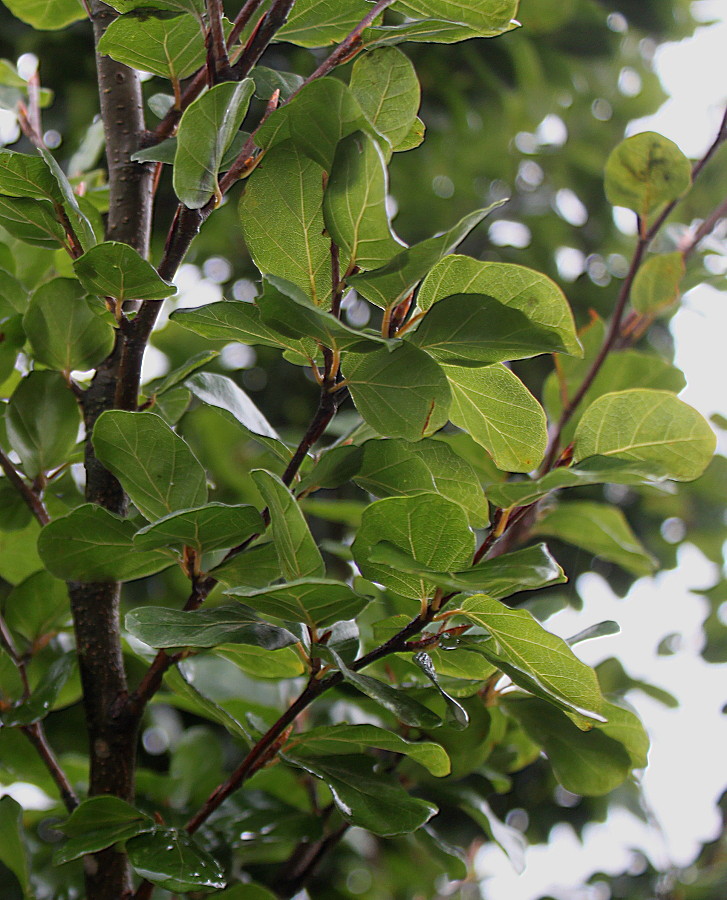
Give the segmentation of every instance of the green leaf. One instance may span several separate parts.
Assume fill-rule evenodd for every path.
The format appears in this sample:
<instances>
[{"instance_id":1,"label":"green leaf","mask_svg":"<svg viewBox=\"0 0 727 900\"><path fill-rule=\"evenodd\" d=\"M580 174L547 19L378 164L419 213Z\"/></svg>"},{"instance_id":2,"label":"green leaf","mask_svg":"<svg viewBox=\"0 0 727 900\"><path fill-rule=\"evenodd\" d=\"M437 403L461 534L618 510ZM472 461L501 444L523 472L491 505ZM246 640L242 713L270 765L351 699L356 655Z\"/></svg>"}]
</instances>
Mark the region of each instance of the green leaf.
<instances>
[{"instance_id":1,"label":"green leaf","mask_svg":"<svg viewBox=\"0 0 727 900\"><path fill-rule=\"evenodd\" d=\"M141 550L151 550L164 547L171 547L180 549L184 546L190 547L200 554L216 549L227 549L239 544L248 537L263 530L262 520L256 508L248 505L228 505L220 503L211 503L198 508L173 513L141 529L134 536L134 547Z\"/></svg>"},{"instance_id":2,"label":"green leaf","mask_svg":"<svg viewBox=\"0 0 727 900\"><path fill-rule=\"evenodd\" d=\"M42 158L5 149L0 149L0 194L10 197L22 197L61 203L63 199L58 183Z\"/></svg>"},{"instance_id":3,"label":"green leaf","mask_svg":"<svg viewBox=\"0 0 727 900\"><path fill-rule=\"evenodd\" d=\"M204 0L113 0L108 4L121 13L126 13L139 8L142 8L150 12L155 9L181 13L185 12L192 13L201 17L205 10L205 4Z\"/></svg>"},{"instance_id":4,"label":"green leaf","mask_svg":"<svg viewBox=\"0 0 727 900\"><path fill-rule=\"evenodd\" d=\"M267 278L262 295L257 300L263 322L280 333L289 335L295 338L312 338L324 346L336 350L351 350L355 352L366 353L387 347L391 349L397 345L396 341L382 338L380 334L370 331L363 332L347 325L331 314L314 305L300 288L284 279L272 275Z\"/></svg>"},{"instance_id":5,"label":"green leaf","mask_svg":"<svg viewBox=\"0 0 727 900\"><path fill-rule=\"evenodd\" d=\"M332 292L330 239L326 237L322 208L323 196L323 171L318 164L305 156L296 146L286 144L268 153L246 182L246 188L239 204L244 238L253 261L263 275L277 275L297 285L317 305L324 305Z\"/></svg>"},{"instance_id":6,"label":"green leaf","mask_svg":"<svg viewBox=\"0 0 727 900\"><path fill-rule=\"evenodd\" d=\"M217 567L213 570L214 576L224 584L233 587L244 585L249 585L255 587L263 587L283 577L275 545L271 542L261 544L257 544Z\"/></svg>"},{"instance_id":7,"label":"green leaf","mask_svg":"<svg viewBox=\"0 0 727 900\"><path fill-rule=\"evenodd\" d=\"M349 283L367 299L383 308L388 308L403 300L434 267L440 261L454 250L481 221L493 210L503 204L499 202L486 208L478 210L466 216L446 232L423 241L399 253L384 266L374 271L353 276L348 279Z\"/></svg>"},{"instance_id":8,"label":"green leaf","mask_svg":"<svg viewBox=\"0 0 727 900\"><path fill-rule=\"evenodd\" d=\"M10 591L5 604L5 620L12 631L22 635L29 643L63 629L70 621L70 613L68 593L66 584L46 571L40 571L31 575Z\"/></svg>"},{"instance_id":9,"label":"green leaf","mask_svg":"<svg viewBox=\"0 0 727 900\"><path fill-rule=\"evenodd\" d=\"M457 730L466 729L469 723L468 711L441 687L437 673L431 657L427 652L420 652L413 655L413 661L422 671L427 678L434 686L445 702L446 712L446 725Z\"/></svg>"},{"instance_id":10,"label":"green leaf","mask_svg":"<svg viewBox=\"0 0 727 900\"><path fill-rule=\"evenodd\" d=\"M300 46L313 48L322 47L342 41L367 14L370 10L370 5L363 0L297 0L284 25L276 33L275 40L286 41Z\"/></svg>"},{"instance_id":11,"label":"green leaf","mask_svg":"<svg viewBox=\"0 0 727 900\"><path fill-rule=\"evenodd\" d=\"M486 630L491 636L491 641L482 645L481 652L517 684L569 713L579 729L592 729L594 722L605 722L602 712L604 702L594 670L576 657L565 641L544 629L527 610L510 608L492 598L482 595L469 598L461 605L462 614L470 621Z\"/></svg>"},{"instance_id":12,"label":"green leaf","mask_svg":"<svg viewBox=\"0 0 727 900\"><path fill-rule=\"evenodd\" d=\"M366 29L363 34L364 47L371 48L392 46L405 42L428 42L448 44L478 38L496 37L519 26L513 21L505 25L493 28L477 29L452 21L434 18L415 20L392 26L376 26Z\"/></svg>"},{"instance_id":13,"label":"green leaf","mask_svg":"<svg viewBox=\"0 0 727 900\"><path fill-rule=\"evenodd\" d=\"M566 639L569 646L573 646L584 641L593 639L605 636L609 636L620 633L620 628L617 622L610 620L605 620L586 628L574 635Z\"/></svg>"},{"instance_id":14,"label":"green leaf","mask_svg":"<svg viewBox=\"0 0 727 900\"><path fill-rule=\"evenodd\" d=\"M87 14L79 0L3 0L4 5L17 17L37 30L55 30L63 28L69 24L86 18Z\"/></svg>"},{"instance_id":15,"label":"green leaf","mask_svg":"<svg viewBox=\"0 0 727 900\"><path fill-rule=\"evenodd\" d=\"M76 196L68 179L55 158L47 148L42 143L38 150L54 181L55 195L59 196L61 202L79 240L84 250L96 245L97 241L92 224L82 210L81 205L84 201ZM102 230L102 225L99 219L99 229Z\"/></svg>"},{"instance_id":16,"label":"green leaf","mask_svg":"<svg viewBox=\"0 0 727 900\"><path fill-rule=\"evenodd\" d=\"M657 566L656 560L648 553L635 535L622 511L617 507L590 501L571 501L561 503L549 511L540 519L532 530L533 534L539 536L552 536L581 548L603 559L618 564L637 577L652 574Z\"/></svg>"},{"instance_id":17,"label":"green leaf","mask_svg":"<svg viewBox=\"0 0 727 900\"><path fill-rule=\"evenodd\" d=\"M143 259L136 250L124 243L109 241L96 245L72 263L77 276L88 292L105 297L111 297L121 303L127 300L163 300L177 293L177 287L164 281L150 263Z\"/></svg>"},{"instance_id":18,"label":"green leaf","mask_svg":"<svg viewBox=\"0 0 727 900\"><path fill-rule=\"evenodd\" d=\"M38 541L38 550L46 568L60 579L93 582L110 581L131 581L163 570L173 564L173 558L164 553L137 549L132 541L137 527L131 522L95 504L84 504L66 515L56 518L42 529Z\"/></svg>"},{"instance_id":19,"label":"green leaf","mask_svg":"<svg viewBox=\"0 0 727 900\"><path fill-rule=\"evenodd\" d=\"M276 332L262 322L259 308L251 303L227 300L197 308L177 310L169 317L175 322L185 328L207 338L231 341L238 341L243 343L289 349L301 355L305 355L302 343Z\"/></svg>"},{"instance_id":20,"label":"green leaf","mask_svg":"<svg viewBox=\"0 0 727 900\"><path fill-rule=\"evenodd\" d=\"M375 269L383 265L406 246L393 234L386 208L388 189L388 177L382 152L375 140L360 130L343 139L337 146L323 200L323 210L326 227L331 236L349 259L349 270L355 265L364 270Z\"/></svg>"},{"instance_id":21,"label":"green leaf","mask_svg":"<svg viewBox=\"0 0 727 900\"><path fill-rule=\"evenodd\" d=\"M46 366L65 372L73 370L89 370L108 356L114 344L114 327L92 309L86 298L86 292L77 280L65 278L54 278L36 289L23 319L23 323L36 360Z\"/></svg>"},{"instance_id":22,"label":"green leaf","mask_svg":"<svg viewBox=\"0 0 727 900\"><path fill-rule=\"evenodd\" d=\"M490 806L476 791L468 788L464 785L453 785L453 794L458 800L458 807L480 825L484 831L504 852L518 875L522 874L526 868L525 853L527 846L527 840L521 832L503 822L495 815Z\"/></svg>"},{"instance_id":23,"label":"green leaf","mask_svg":"<svg viewBox=\"0 0 727 900\"><path fill-rule=\"evenodd\" d=\"M143 878L172 892L185 893L202 889L219 890L226 886L224 871L218 862L195 842L186 832L177 829L157 827L153 832L139 836L128 842L127 847L130 862L136 873Z\"/></svg>"},{"instance_id":24,"label":"green leaf","mask_svg":"<svg viewBox=\"0 0 727 900\"><path fill-rule=\"evenodd\" d=\"M164 683L183 703L183 708L203 718L220 724L231 734L248 744L252 743L249 732L229 713L213 701L204 695L188 681L180 670L180 666L169 668L164 676ZM265 654L269 656L272 651L264 650Z\"/></svg>"},{"instance_id":25,"label":"green leaf","mask_svg":"<svg viewBox=\"0 0 727 900\"><path fill-rule=\"evenodd\" d=\"M680 284L685 272L685 265L682 253L678 251L649 257L640 267L635 277L630 295L632 304L636 311L645 315L654 315L668 309L678 302L680 295Z\"/></svg>"},{"instance_id":26,"label":"green leaf","mask_svg":"<svg viewBox=\"0 0 727 900\"><path fill-rule=\"evenodd\" d=\"M142 833L151 831L156 827L153 819L125 801L113 796L104 795L92 797L82 802L65 821L54 826L69 838L54 855L54 865L60 865L125 841Z\"/></svg>"},{"instance_id":27,"label":"green leaf","mask_svg":"<svg viewBox=\"0 0 727 900\"><path fill-rule=\"evenodd\" d=\"M226 591L228 595L244 599L247 605L264 615L290 621L301 622L312 628L322 628L340 621L354 618L368 603L370 598L361 596L344 583L320 578L307 578L278 585L257 589L234 587Z\"/></svg>"},{"instance_id":28,"label":"green leaf","mask_svg":"<svg viewBox=\"0 0 727 900\"><path fill-rule=\"evenodd\" d=\"M526 358L544 353L567 352L558 330L532 323L523 312L486 295L470 294L456 294L440 300L431 307L408 339L443 363L461 366L481 366L509 360Z\"/></svg>"},{"instance_id":29,"label":"green leaf","mask_svg":"<svg viewBox=\"0 0 727 900\"><path fill-rule=\"evenodd\" d=\"M378 133L384 136L393 149L397 149L407 138L416 120L420 102L420 85L413 65L405 54L393 47L387 47L359 55L354 64L349 87L367 117Z\"/></svg>"},{"instance_id":30,"label":"green leaf","mask_svg":"<svg viewBox=\"0 0 727 900\"><path fill-rule=\"evenodd\" d=\"M45 718L59 700L59 695L76 668L76 659L75 654L68 653L54 660L45 672L39 682L33 689L31 694L18 705L3 711L2 716L2 725L6 727L26 726ZM79 699L77 694L73 699Z\"/></svg>"},{"instance_id":31,"label":"green leaf","mask_svg":"<svg viewBox=\"0 0 727 900\"><path fill-rule=\"evenodd\" d=\"M487 32L507 27L517 12L519 0L494 0L484 4L470 0L418 0L397 0L396 9L414 18L424 19L429 18L440 19L461 24L479 32Z\"/></svg>"},{"instance_id":32,"label":"green leaf","mask_svg":"<svg viewBox=\"0 0 727 900\"><path fill-rule=\"evenodd\" d=\"M374 725L362 724L355 725L342 724L313 728L293 737L292 741L286 746L286 754L293 754L297 759L311 754L315 756L344 756L363 753L365 749L371 747L391 753L404 755L425 767L433 776L444 777L450 773L451 766L446 751L438 744L427 741L410 742L392 732Z\"/></svg>"},{"instance_id":33,"label":"green leaf","mask_svg":"<svg viewBox=\"0 0 727 900\"><path fill-rule=\"evenodd\" d=\"M7 478L3 476L0 480L0 532L12 532L24 529L31 522L32 514L30 509L16 488Z\"/></svg>"},{"instance_id":34,"label":"green leaf","mask_svg":"<svg viewBox=\"0 0 727 900\"><path fill-rule=\"evenodd\" d=\"M330 171L337 145L340 140L358 130L371 128L354 96L343 82L335 78L328 77L315 80L308 84L289 102L272 114L256 133L256 144L268 151L285 141L290 141L298 151L315 162L326 171Z\"/></svg>"},{"instance_id":35,"label":"green leaf","mask_svg":"<svg viewBox=\"0 0 727 900\"><path fill-rule=\"evenodd\" d=\"M284 576L289 580L322 577L325 573L325 566L319 550L311 534L304 516L294 497L278 476L264 470L260 469L252 471L252 476L269 510L270 516L270 531Z\"/></svg>"},{"instance_id":36,"label":"green leaf","mask_svg":"<svg viewBox=\"0 0 727 900\"><path fill-rule=\"evenodd\" d=\"M227 82L216 85L193 101L184 112L178 128L173 178L174 189L177 196L188 208L201 209L219 190L217 179L224 156L239 129L246 114L254 88L254 82L248 77L239 82Z\"/></svg>"},{"instance_id":37,"label":"green leaf","mask_svg":"<svg viewBox=\"0 0 727 900\"><path fill-rule=\"evenodd\" d=\"M560 784L568 790L584 796L600 796L608 793L620 785L627 777L631 768L631 762L629 754L623 745L609 736L599 727L587 732L581 731L565 716L552 706L535 699L519 699L507 701L507 709L519 722L531 738L542 747ZM607 704L604 710L610 712L611 704Z\"/></svg>"},{"instance_id":38,"label":"green leaf","mask_svg":"<svg viewBox=\"0 0 727 900\"><path fill-rule=\"evenodd\" d=\"M563 431L561 442L565 445L572 441L578 423L582 414L596 399L606 393L634 388L646 388L679 393L686 385L686 379L681 371L661 357L635 350L623 350L610 353L605 360L578 409ZM594 341L583 360L565 359L558 373L553 372L546 378L543 389L543 402L552 420L559 420L563 409L563 393L573 397L585 377L601 345L593 346Z\"/></svg>"},{"instance_id":39,"label":"green leaf","mask_svg":"<svg viewBox=\"0 0 727 900\"><path fill-rule=\"evenodd\" d=\"M579 356L583 353L575 331L573 318L567 299L559 287L545 275L522 266L503 263L483 262L463 255L450 255L434 267L422 284L417 296L417 304L424 311L443 298L458 294L479 294L488 296L525 314L530 322L558 333L566 353Z\"/></svg>"},{"instance_id":40,"label":"green leaf","mask_svg":"<svg viewBox=\"0 0 727 900\"><path fill-rule=\"evenodd\" d=\"M542 460L547 446L547 421L542 407L516 375L502 364L473 369L457 366L441 366L449 382L452 399L449 414L451 421L463 429L492 456L496 466L504 471L527 472L537 467Z\"/></svg>"},{"instance_id":41,"label":"green leaf","mask_svg":"<svg viewBox=\"0 0 727 900\"><path fill-rule=\"evenodd\" d=\"M422 144L425 138L426 127L423 121L418 117L416 117L408 133L400 143L392 148L393 152L403 152L417 148Z\"/></svg>"},{"instance_id":42,"label":"green leaf","mask_svg":"<svg viewBox=\"0 0 727 900\"><path fill-rule=\"evenodd\" d=\"M98 419L93 430L93 444L98 460L117 477L139 511L151 522L174 512L203 505L207 500L206 473L188 445L158 416L152 413L111 410L104 412Z\"/></svg>"},{"instance_id":43,"label":"green leaf","mask_svg":"<svg viewBox=\"0 0 727 900\"><path fill-rule=\"evenodd\" d=\"M482 527L488 523L488 505L476 473L472 466L442 441L427 439L413 443L393 438L392 440L370 440L363 444L363 457L357 474L353 476L356 483L365 490L377 497L402 496L434 491L464 508L473 527Z\"/></svg>"},{"instance_id":44,"label":"green leaf","mask_svg":"<svg viewBox=\"0 0 727 900\"><path fill-rule=\"evenodd\" d=\"M360 470L363 457L361 448L348 444L333 447L322 452L311 470L304 475L295 489L300 492L310 489L338 487L350 481Z\"/></svg>"},{"instance_id":45,"label":"green leaf","mask_svg":"<svg viewBox=\"0 0 727 900\"><path fill-rule=\"evenodd\" d=\"M344 757L308 756L293 760L297 765L324 781L332 792L334 802L343 818L350 823L382 836L410 833L421 827L437 812L437 808L429 802L409 795L393 777L373 771L372 761L364 756L351 755Z\"/></svg>"},{"instance_id":46,"label":"green leaf","mask_svg":"<svg viewBox=\"0 0 727 900\"><path fill-rule=\"evenodd\" d=\"M36 542L40 527L37 521L33 517L25 528L11 533L0 533L0 577L11 584L18 584L30 575L44 567L37 552Z\"/></svg>"},{"instance_id":47,"label":"green leaf","mask_svg":"<svg viewBox=\"0 0 727 900\"><path fill-rule=\"evenodd\" d=\"M280 90L280 100L287 100L303 86L304 78L296 73L276 70L257 64L251 74L255 84L255 98L265 101L270 100L275 90Z\"/></svg>"},{"instance_id":48,"label":"green leaf","mask_svg":"<svg viewBox=\"0 0 727 900\"><path fill-rule=\"evenodd\" d=\"M80 423L80 413L75 399L61 375L50 371L33 371L22 379L11 396L5 416L8 440L12 448L20 457L24 472L30 479L64 463L75 445Z\"/></svg>"},{"instance_id":49,"label":"green leaf","mask_svg":"<svg viewBox=\"0 0 727 900\"><path fill-rule=\"evenodd\" d=\"M242 427L244 431L261 442L287 463L290 457L290 453L282 442L280 437L248 395L230 378L221 374L204 372L195 374L187 380L186 385L201 402L220 411L227 419Z\"/></svg>"},{"instance_id":50,"label":"green leaf","mask_svg":"<svg viewBox=\"0 0 727 900\"><path fill-rule=\"evenodd\" d=\"M405 343L393 352L386 349L359 355L347 354L343 362L343 373L355 404L364 421L383 436L403 438L414 442L436 431L446 423L451 399L450 389L442 368L422 350Z\"/></svg>"},{"instance_id":51,"label":"green leaf","mask_svg":"<svg viewBox=\"0 0 727 900\"><path fill-rule=\"evenodd\" d=\"M144 10L123 15L112 21L100 41L98 47L99 52L133 68L176 81L187 78L205 63L205 42L200 23L193 15L185 14L172 17L160 17L147 15Z\"/></svg>"},{"instance_id":52,"label":"green leaf","mask_svg":"<svg viewBox=\"0 0 727 900\"><path fill-rule=\"evenodd\" d=\"M28 856L23 840L23 808L9 795L0 797L0 862L14 874L23 891L23 897L32 898L29 876Z\"/></svg>"},{"instance_id":53,"label":"green leaf","mask_svg":"<svg viewBox=\"0 0 727 900\"><path fill-rule=\"evenodd\" d=\"M18 199L0 196L0 224L15 238L33 246L50 249L65 246L66 236L64 229L55 216L53 206L48 201L22 198Z\"/></svg>"},{"instance_id":54,"label":"green leaf","mask_svg":"<svg viewBox=\"0 0 727 900\"><path fill-rule=\"evenodd\" d=\"M711 460L716 444L715 436L707 421L695 410L667 391L633 389L603 395L592 404L582 416L575 433L574 458L576 462L595 455L646 463L659 467L668 478L679 481L690 481L698 478Z\"/></svg>"},{"instance_id":55,"label":"green leaf","mask_svg":"<svg viewBox=\"0 0 727 900\"><path fill-rule=\"evenodd\" d=\"M459 568L468 564L474 551L474 536L469 527L466 513L461 506L432 493L424 493L409 497L392 497L374 502L364 510L361 526L352 547L353 555L364 577L382 584L404 597L421 598L429 597L433 590L431 582L371 560L371 551L378 542L386 541L410 555L416 562L436 572Z\"/></svg>"},{"instance_id":56,"label":"green leaf","mask_svg":"<svg viewBox=\"0 0 727 900\"><path fill-rule=\"evenodd\" d=\"M492 598L502 599L524 590L534 590L567 581L566 575L542 543L482 562L463 571L443 573L415 561L411 556L386 540L374 546L370 552L371 562L383 564L404 573L420 576L435 585L464 593L485 592Z\"/></svg>"},{"instance_id":57,"label":"green leaf","mask_svg":"<svg viewBox=\"0 0 727 900\"><path fill-rule=\"evenodd\" d=\"M297 638L286 629L269 625L240 603L191 611L178 610L165 607L150 606L140 607L128 613L125 620L126 628L133 636L156 649L183 647L208 648L227 643L250 644L272 650L297 643Z\"/></svg>"},{"instance_id":58,"label":"green leaf","mask_svg":"<svg viewBox=\"0 0 727 900\"><path fill-rule=\"evenodd\" d=\"M528 505L554 491L565 488L607 483L634 485L663 481L666 475L660 466L646 462L624 460L607 457L595 456L582 461L579 466L570 468L558 468L537 479L489 485L487 491L489 501L502 508Z\"/></svg>"},{"instance_id":59,"label":"green leaf","mask_svg":"<svg viewBox=\"0 0 727 900\"><path fill-rule=\"evenodd\" d=\"M203 350L188 359L181 365L173 369L162 377L146 383L143 387L145 395L149 397L153 396L157 398L173 389L194 373L218 357L220 352L213 350Z\"/></svg>"},{"instance_id":60,"label":"green leaf","mask_svg":"<svg viewBox=\"0 0 727 900\"><path fill-rule=\"evenodd\" d=\"M218 895L219 900L276 900L276 895L267 889L257 884L249 883L238 884L230 888Z\"/></svg>"},{"instance_id":61,"label":"green leaf","mask_svg":"<svg viewBox=\"0 0 727 900\"><path fill-rule=\"evenodd\" d=\"M632 209L644 220L661 205L676 199L691 186L691 164L674 142L654 132L643 132L626 139L616 146L608 158L605 169L605 190L607 199L611 204Z\"/></svg>"}]
</instances>

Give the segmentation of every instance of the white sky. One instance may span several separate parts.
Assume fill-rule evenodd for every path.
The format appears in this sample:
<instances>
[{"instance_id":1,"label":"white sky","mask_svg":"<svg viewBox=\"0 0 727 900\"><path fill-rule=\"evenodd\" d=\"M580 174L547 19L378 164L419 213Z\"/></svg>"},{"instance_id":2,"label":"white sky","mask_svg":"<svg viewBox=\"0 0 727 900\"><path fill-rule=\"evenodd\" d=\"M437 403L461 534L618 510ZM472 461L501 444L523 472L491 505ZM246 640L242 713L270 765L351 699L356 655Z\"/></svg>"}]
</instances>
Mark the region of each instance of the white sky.
<instances>
[{"instance_id":1,"label":"white sky","mask_svg":"<svg viewBox=\"0 0 727 900\"><path fill-rule=\"evenodd\" d=\"M715 804L727 783L724 763L727 746L727 717L720 712L727 699L727 665L710 665L701 658L701 624L708 611L705 601L689 589L711 587L717 576L716 568L691 546L683 547L677 569L638 582L624 601L616 597L600 577L588 574L580 585L586 596L587 612L564 611L548 621L548 628L565 637L607 618L620 623L621 634L578 645L576 651L591 665L616 655L630 674L665 688L680 700L679 709L670 710L637 691L628 696L648 727L652 743L648 766L641 781L655 823L649 827L624 810L616 809L605 824L588 825L582 844L569 826L554 828L550 843L528 849L526 871L518 877L501 851L492 845L482 849L477 867L484 879L483 893L487 900L534 900L548 893L559 900L609 900L607 885L583 886L595 870L615 874L628 869L634 858L633 849L641 850L659 867L690 865L702 842L715 838L722 822ZM670 98L655 116L632 123L629 134L652 129L674 140L689 157L698 158L714 139L727 99L727 20L724 0L700 0L694 5L701 20L721 19L718 24L700 28L693 39L661 46L656 55L655 65ZM671 327L676 340L676 363L686 374L688 386L681 396L707 416L717 411L727 416L727 353L727 294L704 285L686 294ZM662 637L674 632L682 634L683 648L673 656L657 656L656 649Z\"/></svg>"}]
</instances>

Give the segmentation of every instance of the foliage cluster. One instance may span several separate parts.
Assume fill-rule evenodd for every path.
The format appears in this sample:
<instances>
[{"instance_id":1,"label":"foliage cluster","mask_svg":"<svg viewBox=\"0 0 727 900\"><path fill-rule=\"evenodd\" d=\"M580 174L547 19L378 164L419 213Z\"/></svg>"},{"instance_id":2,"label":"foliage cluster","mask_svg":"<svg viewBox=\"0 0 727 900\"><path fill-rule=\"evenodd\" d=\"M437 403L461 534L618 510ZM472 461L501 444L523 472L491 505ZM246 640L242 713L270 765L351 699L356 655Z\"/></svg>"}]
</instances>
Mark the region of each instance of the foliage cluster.
<instances>
[{"instance_id":1,"label":"foliage cluster","mask_svg":"<svg viewBox=\"0 0 727 900\"><path fill-rule=\"evenodd\" d=\"M503 820L528 772L581 798L637 795L633 773L647 764L648 737L623 695L636 684L613 659L592 670L571 647L619 628L606 621L564 642L541 624L557 607L581 600L560 586L599 559L619 588L674 561L671 547L648 540L664 520L719 514L719 457L698 485L716 447L711 425L677 397L685 382L660 340L686 281L704 280L703 243L726 213L701 186L727 133L726 119L707 154L693 165L668 139L648 131L621 141L605 159L590 158L579 177L605 183L605 204L634 212L634 237L585 229L573 242L631 245L615 299L590 301L598 276L584 283L574 310L553 277L552 244L544 271L483 250L483 221L503 221L503 199L491 185L476 211L424 204L415 180L446 141L436 123L427 151L425 112L442 102L443 77L422 104L420 85L462 53L474 72L478 49L518 41L518 0L248 0L233 13L218 0L3 1L11 12L36 30L94 31L102 114L63 168L42 125L51 92L4 60L0 66L0 104L16 115L25 145L0 151L0 465L2 778L35 784L65 805L67 816L24 813L9 796L0 800L0 861L8 871L7 896L114 898L206 894L237 900L292 896L307 886L320 897L434 897L436 880L472 877L472 847L492 840L520 867L525 838ZM188 250L200 260L241 251L247 249L226 299L176 309L163 329L154 330ZM579 16L596 16L598 3L522 3L523 31L547 38ZM416 222L400 211L408 242L392 228L390 173L408 173ZM271 387L260 391L220 363L252 348ZM142 380L144 354L155 343L173 362L162 376ZM527 116L520 93L489 81L512 119ZM513 209L525 210L539 181L523 167ZM690 229L673 226L679 211L701 202L701 221ZM724 656L715 586L712 658ZM716 560L722 538L705 527L700 547Z\"/></svg>"}]
</instances>

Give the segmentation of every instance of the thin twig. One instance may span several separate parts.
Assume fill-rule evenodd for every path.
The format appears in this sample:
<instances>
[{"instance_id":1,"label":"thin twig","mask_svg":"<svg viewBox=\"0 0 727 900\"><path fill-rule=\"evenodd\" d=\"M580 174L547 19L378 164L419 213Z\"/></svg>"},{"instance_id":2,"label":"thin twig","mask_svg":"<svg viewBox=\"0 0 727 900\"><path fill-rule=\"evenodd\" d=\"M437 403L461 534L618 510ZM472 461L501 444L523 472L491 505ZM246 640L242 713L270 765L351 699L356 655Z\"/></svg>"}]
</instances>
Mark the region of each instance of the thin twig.
<instances>
[{"instance_id":1,"label":"thin twig","mask_svg":"<svg viewBox=\"0 0 727 900\"><path fill-rule=\"evenodd\" d=\"M284 25L294 4L295 0L273 0L271 7L255 28L237 61L231 69L236 80L240 80L248 75L267 48L278 30Z\"/></svg>"},{"instance_id":2,"label":"thin twig","mask_svg":"<svg viewBox=\"0 0 727 900\"><path fill-rule=\"evenodd\" d=\"M226 41L222 24L224 13L222 0L206 0L206 5L209 24L209 31L206 39L207 49L207 60L208 82L210 87L222 80L228 79L230 74L230 67Z\"/></svg>"},{"instance_id":3,"label":"thin twig","mask_svg":"<svg viewBox=\"0 0 727 900\"><path fill-rule=\"evenodd\" d=\"M703 220L690 237L688 243L680 248L683 257L685 261L691 256L701 241L711 233L721 219L727 217L727 199L725 199Z\"/></svg>"},{"instance_id":4,"label":"thin twig","mask_svg":"<svg viewBox=\"0 0 727 900\"><path fill-rule=\"evenodd\" d=\"M62 769L49 744L41 722L35 722L30 725L22 727L21 730L34 746L57 786L63 803L67 810L71 812L79 805L79 801L65 773Z\"/></svg>"},{"instance_id":5,"label":"thin twig","mask_svg":"<svg viewBox=\"0 0 727 900\"><path fill-rule=\"evenodd\" d=\"M0 448L0 466L10 482L15 488L41 526L47 525L51 519L41 499L24 480L20 475L11 460L10 460Z\"/></svg>"},{"instance_id":6,"label":"thin twig","mask_svg":"<svg viewBox=\"0 0 727 900\"><path fill-rule=\"evenodd\" d=\"M265 0L247 0L234 20L233 27L227 40L227 44L228 50L232 47L252 17L262 5Z\"/></svg>"}]
</instances>

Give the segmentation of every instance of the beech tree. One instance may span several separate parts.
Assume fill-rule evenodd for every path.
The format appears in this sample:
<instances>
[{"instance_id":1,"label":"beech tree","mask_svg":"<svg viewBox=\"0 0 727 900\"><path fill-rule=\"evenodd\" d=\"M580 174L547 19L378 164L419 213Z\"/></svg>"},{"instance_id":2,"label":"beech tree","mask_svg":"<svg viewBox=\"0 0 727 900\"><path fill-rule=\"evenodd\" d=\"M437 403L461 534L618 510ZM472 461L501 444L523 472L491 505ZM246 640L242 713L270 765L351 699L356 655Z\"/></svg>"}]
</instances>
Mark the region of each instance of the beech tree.
<instances>
[{"instance_id":1,"label":"beech tree","mask_svg":"<svg viewBox=\"0 0 727 900\"><path fill-rule=\"evenodd\" d=\"M663 335L684 287L712 277L702 259L727 211L713 190L727 118L703 158L690 162L673 142L651 131L617 140L572 177L602 184L603 225L567 238L613 264L565 292L555 279L554 243L525 250L487 243L484 227L523 212L544 171L519 170L523 183L508 207L499 183L516 114L483 123L462 86L467 129L441 125L447 70L503 72L507 42L522 51L606 18L598 3L536 5L515 0L114 0L2 0L28 33L69 30L64 79L94 51L101 119L67 126L79 143L70 159L43 122L53 115L53 71L0 64L0 104L18 119L17 147L0 150L0 466L2 780L34 784L58 804L49 811L24 811L9 795L0 799L0 877L5 897L101 899L207 895L243 900L277 897L436 897L442 880L471 880L474 848L493 841L520 867L525 837L503 818L527 801L517 788L526 777L584 798L585 819L601 815L617 788L633 797L647 759L648 735L624 696L635 684L670 702L658 689L633 680L615 658L594 669L579 660L575 644L619 629L606 621L566 641L547 630L548 615L581 597L564 584L595 565L622 592L636 578L675 564L674 545L689 538L713 560L720 559L723 466L710 424L677 396L685 384ZM475 160L480 138L498 158L478 209L428 199L418 180L432 159L462 158L436 191L446 201ZM225 298L160 314L184 259L222 264ZM710 594L707 658L723 660L722 582ZM544 792L531 798L533 840L545 840L552 815L537 816ZM150 346L168 354L168 371L141 378ZM611 207L633 211L633 237L614 230ZM657 534L665 519L685 522L685 535L669 543ZM636 27L657 27L647 18L674 4L643 4ZM503 103L513 89L498 81L481 88ZM573 76L556 68L546 94ZM619 11L611 36L629 25Z\"/></svg>"}]
</instances>

